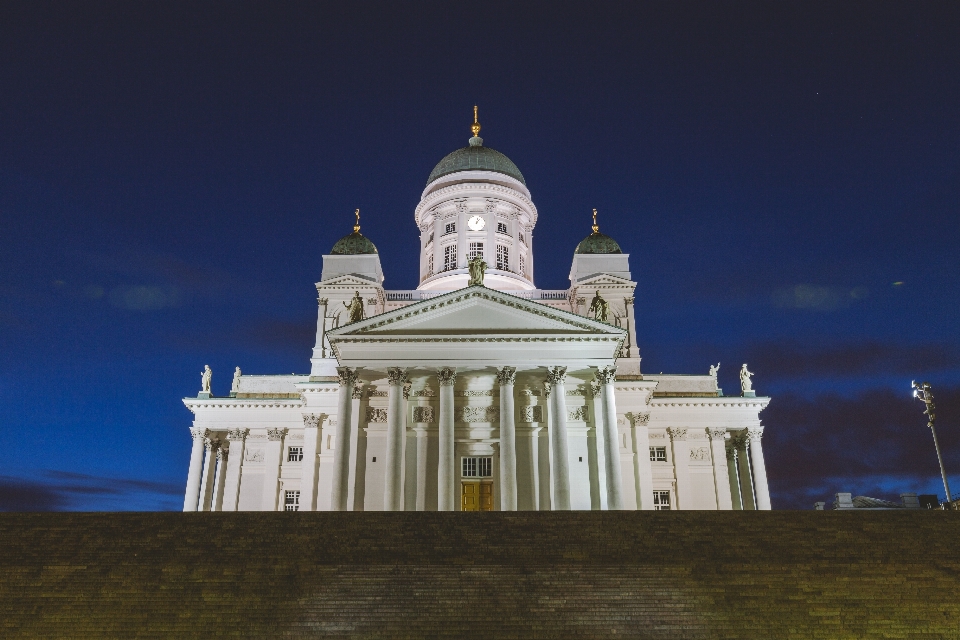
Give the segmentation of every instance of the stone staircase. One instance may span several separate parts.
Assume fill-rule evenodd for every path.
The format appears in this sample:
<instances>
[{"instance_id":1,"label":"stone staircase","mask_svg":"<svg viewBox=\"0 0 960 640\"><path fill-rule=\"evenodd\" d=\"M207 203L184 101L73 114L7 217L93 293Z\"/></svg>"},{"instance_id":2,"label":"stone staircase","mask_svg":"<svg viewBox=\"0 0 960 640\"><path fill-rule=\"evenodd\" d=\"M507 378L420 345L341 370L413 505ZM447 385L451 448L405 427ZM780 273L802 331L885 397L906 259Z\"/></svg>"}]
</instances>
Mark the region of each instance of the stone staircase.
<instances>
[{"instance_id":1,"label":"stone staircase","mask_svg":"<svg viewBox=\"0 0 960 640\"><path fill-rule=\"evenodd\" d=\"M960 521L953 511L869 513L819 512L283 513L226 513L0 514L0 636L7 638L454 638L461 640L567 638L960 638Z\"/></svg>"}]
</instances>

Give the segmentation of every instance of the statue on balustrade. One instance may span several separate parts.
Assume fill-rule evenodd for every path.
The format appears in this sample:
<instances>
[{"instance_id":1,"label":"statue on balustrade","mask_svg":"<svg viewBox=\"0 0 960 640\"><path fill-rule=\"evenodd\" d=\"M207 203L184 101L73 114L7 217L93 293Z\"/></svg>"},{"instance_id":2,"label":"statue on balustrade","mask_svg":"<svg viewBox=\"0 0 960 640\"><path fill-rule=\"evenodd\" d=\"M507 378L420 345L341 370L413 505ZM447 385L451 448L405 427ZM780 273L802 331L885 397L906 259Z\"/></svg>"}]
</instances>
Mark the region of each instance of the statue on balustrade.
<instances>
[{"instance_id":1,"label":"statue on balustrade","mask_svg":"<svg viewBox=\"0 0 960 640\"><path fill-rule=\"evenodd\" d=\"M742 391L745 394L752 391L752 385L751 376L755 374L747 370L747 364L743 364L740 373L740 379L741 383Z\"/></svg>"},{"instance_id":2,"label":"statue on balustrade","mask_svg":"<svg viewBox=\"0 0 960 640\"><path fill-rule=\"evenodd\" d=\"M592 314L595 320L602 322L608 322L609 310L609 304L600 296L598 289L592 301L588 311Z\"/></svg>"},{"instance_id":3,"label":"statue on balustrade","mask_svg":"<svg viewBox=\"0 0 960 640\"><path fill-rule=\"evenodd\" d=\"M205 365L204 371L201 374L201 393L211 393L212 371L209 365Z\"/></svg>"},{"instance_id":4,"label":"statue on balustrade","mask_svg":"<svg viewBox=\"0 0 960 640\"><path fill-rule=\"evenodd\" d=\"M364 319L364 314L363 301L358 291L356 291L354 296L349 303L345 302L343 303L349 314L349 322L355 322Z\"/></svg>"}]
</instances>

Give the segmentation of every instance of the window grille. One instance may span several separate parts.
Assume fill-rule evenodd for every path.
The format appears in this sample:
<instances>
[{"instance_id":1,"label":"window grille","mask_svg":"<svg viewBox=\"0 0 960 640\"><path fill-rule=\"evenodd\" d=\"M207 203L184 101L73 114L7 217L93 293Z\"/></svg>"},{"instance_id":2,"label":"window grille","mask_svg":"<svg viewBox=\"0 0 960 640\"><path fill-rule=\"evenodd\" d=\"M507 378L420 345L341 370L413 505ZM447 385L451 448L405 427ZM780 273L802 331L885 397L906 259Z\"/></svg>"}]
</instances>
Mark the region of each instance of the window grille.
<instances>
[{"instance_id":1,"label":"window grille","mask_svg":"<svg viewBox=\"0 0 960 640\"><path fill-rule=\"evenodd\" d=\"M653 491L653 502L654 510L670 510L670 491Z\"/></svg>"},{"instance_id":2,"label":"window grille","mask_svg":"<svg viewBox=\"0 0 960 640\"><path fill-rule=\"evenodd\" d=\"M522 232L519 233L519 238L520 242L526 244L525 239L524 233Z\"/></svg>"},{"instance_id":3,"label":"window grille","mask_svg":"<svg viewBox=\"0 0 960 640\"><path fill-rule=\"evenodd\" d=\"M445 228L444 235L449 234L456 232L456 223L446 223Z\"/></svg>"},{"instance_id":4,"label":"window grille","mask_svg":"<svg viewBox=\"0 0 960 640\"><path fill-rule=\"evenodd\" d=\"M287 462L298 462L302 461L303 457L303 447L297 446L292 446L288 448Z\"/></svg>"},{"instance_id":5,"label":"window grille","mask_svg":"<svg viewBox=\"0 0 960 640\"><path fill-rule=\"evenodd\" d=\"M433 274L434 264L434 256L431 250L427 257L427 263L426 276L429 276Z\"/></svg>"},{"instance_id":6,"label":"window grille","mask_svg":"<svg viewBox=\"0 0 960 640\"><path fill-rule=\"evenodd\" d=\"M496 268L499 270L509 270L509 250L507 246L498 244L496 252Z\"/></svg>"},{"instance_id":7,"label":"window grille","mask_svg":"<svg viewBox=\"0 0 960 640\"><path fill-rule=\"evenodd\" d=\"M650 457L650 461L661 462L666 462L667 459L666 454L666 447L649 447Z\"/></svg>"},{"instance_id":8,"label":"window grille","mask_svg":"<svg viewBox=\"0 0 960 640\"><path fill-rule=\"evenodd\" d=\"M471 260L477 257L483 257L483 242L470 242L467 257L468 260Z\"/></svg>"},{"instance_id":9,"label":"window grille","mask_svg":"<svg viewBox=\"0 0 960 640\"><path fill-rule=\"evenodd\" d=\"M524 255L521 253L519 256L519 271L520 275L526 277L525 270L525 262Z\"/></svg>"},{"instance_id":10,"label":"window grille","mask_svg":"<svg viewBox=\"0 0 960 640\"><path fill-rule=\"evenodd\" d=\"M468 478L481 477L492 477L492 458L488 457L464 457L462 460L462 477Z\"/></svg>"},{"instance_id":11,"label":"window grille","mask_svg":"<svg viewBox=\"0 0 960 640\"><path fill-rule=\"evenodd\" d=\"M457 268L457 244L449 245L444 247L444 271L452 270Z\"/></svg>"},{"instance_id":12,"label":"window grille","mask_svg":"<svg viewBox=\"0 0 960 640\"><path fill-rule=\"evenodd\" d=\"M507 226L506 224L502 222L498 222L497 225L497 233L504 234L508 235L508 231Z\"/></svg>"},{"instance_id":13,"label":"window grille","mask_svg":"<svg viewBox=\"0 0 960 640\"><path fill-rule=\"evenodd\" d=\"M284 492L284 511L299 511L299 506L300 490L288 490Z\"/></svg>"}]
</instances>

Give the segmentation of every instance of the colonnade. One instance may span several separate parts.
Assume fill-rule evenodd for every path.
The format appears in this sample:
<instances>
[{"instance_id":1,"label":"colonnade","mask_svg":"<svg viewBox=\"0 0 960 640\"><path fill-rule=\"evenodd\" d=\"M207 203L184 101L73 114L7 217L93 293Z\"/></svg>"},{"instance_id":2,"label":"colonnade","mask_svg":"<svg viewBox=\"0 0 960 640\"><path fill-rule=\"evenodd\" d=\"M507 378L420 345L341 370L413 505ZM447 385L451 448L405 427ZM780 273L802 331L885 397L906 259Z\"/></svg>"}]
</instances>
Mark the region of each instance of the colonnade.
<instances>
[{"instance_id":1,"label":"colonnade","mask_svg":"<svg viewBox=\"0 0 960 640\"><path fill-rule=\"evenodd\" d=\"M408 381L405 370L398 368L388 368L386 448L384 480L384 511L403 510L403 446L405 435L406 398L402 388ZM549 416L550 447L552 456L550 475L554 510L571 509L570 473L567 440L567 419L565 383L566 367L547 367L545 387L550 405ZM437 370L436 378L439 388L438 442L439 453L437 469L438 511L454 511L458 509L456 480L454 387L458 373L451 367L444 367ZM517 368L502 367L497 370L496 378L500 388L500 427L499 450L500 510L517 510L517 458L514 389ZM337 511L350 510L347 501L352 433L358 427L350 409L350 401L357 378L356 370L341 366L338 370L339 404L331 488L331 509ZM598 426L605 433L605 474L609 509L623 509L623 504L613 383L616 367L605 367L597 374L600 381L603 424ZM426 473L427 440L423 437L417 437L417 509L423 509L426 484L429 480Z\"/></svg>"},{"instance_id":2,"label":"colonnade","mask_svg":"<svg viewBox=\"0 0 960 640\"><path fill-rule=\"evenodd\" d=\"M764 458L761 445L763 427L749 427L731 438L726 450L732 507L735 510L771 510L771 504Z\"/></svg>"},{"instance_id":3,"label":"colonnade","mask_svg":"<svg viewBox=\"0 0 960 640\"><path fill-rule=\"evenodd\" d=\"M222 441L207 429L194 427L190 429L193 442L183 512L236 510L240 479L240 469L245 441L249 429L236 429L228 432L226 442Z\"/></svg>"}]
</instances>

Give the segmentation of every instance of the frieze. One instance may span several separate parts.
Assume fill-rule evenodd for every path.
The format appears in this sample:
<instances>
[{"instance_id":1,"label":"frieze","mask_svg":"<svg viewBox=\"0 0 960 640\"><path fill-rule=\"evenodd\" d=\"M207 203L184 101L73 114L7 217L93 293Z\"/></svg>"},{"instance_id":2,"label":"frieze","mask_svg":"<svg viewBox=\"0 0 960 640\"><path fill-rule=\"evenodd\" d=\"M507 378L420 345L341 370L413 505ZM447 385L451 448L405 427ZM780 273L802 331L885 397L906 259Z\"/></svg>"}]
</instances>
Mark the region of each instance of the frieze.
<instances>
[{"instance_id":1,"label":"frieze","mask_svg":"<svg viewBox=\"0 0 960 640\"><path fill-rule=\"evenodd\" d=\"M494 395L494 391L490 390L463 390L459 391L456 391L454 395L457 397L491 397Z\"/></svg>"},{"instance_id":2,"label":"frieze","mask_svg":"<svg viewBox=\"0 0 960 640\"><path fill-rule=\"evenodd\" d=\"M467 406L458 408L456 412L456 417L457 421L469 423L492 422L497 422L499 419L499 407L485 407Z\"/></svg>"},{"instance_id":3,"label":"frieze","mask_svg":"<svg viewBox=\"0 0 960 640\"><path fill-rule=\"evenodd\" d=\"M367 394L367 397L386 397L388 392L373 389L370 389Z\"/></svg>"},{"instance_id":4,"label":"frieze","mask_svg":"<svg viewBox=\"0 0 960 640\"><path fill-rule=\"evenodd\" d=\"M434 422L434 409L430 406L419 406L413 408L413 421L417 423L430 423Z\"/></svg>"},{"instance_id":5,"label":"frieze","mask_svg":"<svg viewBox=\"0 0 960 640\"><path fill-rule=\"evenodd\" d=\"M666 434L662 433L649 433L648 436L649 439L666 439Z\"/></svg>"},{"instance_id":6,"label":"frieze","mask_svg":"<svg viewBox=\"0 0 960 640\"><path fill-rule=\"evenodd\" d=\"M436 393L433 389L429 388L423 388L425 389L414 390L411 395L414 397L436 397Z\"/></svg>"},{"instance_id":7,"label":"frieze","mask_svg":"<svg viewBox=\"0 0 960 640\"><path fill-rule=\"evenodd\" d=\"M691 448L689 453L690 457L690 460L697 461L705 461L709 460L709 447L698 447L696 448Z\"/></svg>"},{"instance_id":8,"label":"frieze","mask_svg":"<svg viewBox=\"0 0 960 640\"><path fill-rule=\"evenodd\" d=\"M287 433L288 430L285 428L272 428L267 430L267 439L271 441L278 441L282 440Z\"/></svg>"},{"instance_id":9,"label":"frieze","mask_svg":"<svg viewBox=\"0 0 960 640\"><path fill-rule=\"evenodd\" d=\"M672 440L686 440L687 429L684 428L671 427L666 430L670 436Z\"/></svg>"},{"instance_id":10,"label":"frieze","mask_svg":"<svg viewBox=\"0 0 960 640\"><path fill-rule=\"evenodd\" d=\"M524 406L520 408L520 422L543 422L543 408L540 406Z\"/></svg>"},{"instance_id":11,"label":"frieze","mask_svg":"<svg viewBox=\"0 0 960 640\"><path fill-rule=\"evenodd\" d=\"M366 422L371 423L387 423L387 411L385 408L367 407L366 410Z\"/></svg>"}]
</instances>

